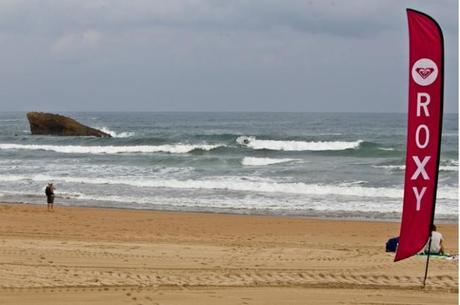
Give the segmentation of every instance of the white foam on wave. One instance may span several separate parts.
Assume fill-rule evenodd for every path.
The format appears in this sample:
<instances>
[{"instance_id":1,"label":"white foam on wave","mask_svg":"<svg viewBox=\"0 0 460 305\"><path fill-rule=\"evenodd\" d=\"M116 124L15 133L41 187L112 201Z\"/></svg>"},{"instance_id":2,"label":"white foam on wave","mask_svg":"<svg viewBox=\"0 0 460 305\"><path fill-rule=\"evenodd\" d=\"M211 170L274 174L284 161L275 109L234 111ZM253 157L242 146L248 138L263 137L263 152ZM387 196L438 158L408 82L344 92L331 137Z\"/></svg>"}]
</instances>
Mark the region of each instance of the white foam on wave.
<instances>
[{"instance_id":1,"label":"white foam on wave","mask_svg":"<svg viewBox=\"0 0 460 305\"><path fill-rule=\"evenodd\" d=\"M238 144L254 149L258 150L263 149L271 150L290 151L322 151L335 150L358 149L360 145L363 141L361 140L349 142L345 141L320 141L316 142L312 141L311 142L305 141L291 141L269 140L260 140L255 137L251 136L241 136L236 139L236 141Z\"/></svg>"},{"instance_id":2,"label":"white foam on wave","mask_svg":"<svg viewBox=\"0 0 460 305\"><path fill-rule=\"evenodd\" d=\"M294 159L284 158L281 159L267 158L248 157L244 157L241 162L243 166L263 166L275 164L284 163L294 161L298 161L298 159Z\"/></svg>"},{"instance_id":3,"label":"white foam on wave","mask_svg":"<svg viewBox=\"0 0 460 305\"><path fill-rule=\"evenodd\" d=\"M43 196L41 193L45 194L44 193L46 186L42 186L44 187L42 188L43 192L39 193L27 191L16 191L18 190L12 191L3 191L3 196L14 196L18 195L21 196L35 198L33 197L39 198L43 198ZM79 199L86 195L85 194L77 192L64 192L60 190L56 193L56 198L71 199Z\"/></svg>"},{"instance_id":4,"label":"white foam on wave","mask_svg":"<svg viewBox=\"0 0 460 305\"><path fill-rule=\"evenodd\" d=\"M89 201L109 202L112 207L114 203L123 203L123 207L128 203L131 208L151 208L160 209L164 208L169 209L174 208L183 211L189 210L194 211L198 210L215 211L214 209L224 209L227 211L262 210L264 214L267 210L276 211L285 211L289 210L298 215L299 211L304 211L307 215L311 215L312 211L337 214L338 211L356 212L362 217L363 215L359 212L370 213L400 213L401 209L401 204L399 200L389 199L384 199L377 203L365 198L360 198L348 200L344 202L325 197L311 201L310 200L307 207L305 201L299 198L291 198L281 201L276 197L252 197L251 199L243 198L224 198L220 197L202 198L198 201L194 198L186 197L181 197L180 200L167 195L157 195L153 197L139 196L112 195L105 196L85 194L75 199L85 204ZM443 205L436 211L438 215L441 214L456 216L458 211Z\"/></svg>"},{"instance_id":5,"label":"white foam on wave","mask_svg":"<svg viewBox=\"0 0 460 305\"><path fill-rule=\"evenodd\" d=\"M440 171L458 171L458 166L442 166L442 164L439 168Z\"/></svg>"},{"instance_id":6,"label":"white foam on wave","mask_svg":"<svg viewBox=\"0 0 460 305\"><path fill-rule=\"evenodd\" d=\"M375 165L371 167L377 168L381 168L389 170L402 171L406 170L405 169L405 165ZM439 168L440 171L458 171L458 166L450 165L440 165Z\"/></svg>"},{"instance_id":7,"label":"white foam on wave","mask_svg":"<svg viewBox=\"0 0 460 305\"><path fill-rule=\"evenodd\" d=\"M395 151L395 149L394 148L382 147L378 147L379 150L386 151Z\"/></svg>"},{"instance_id":8,"label":"white foam on wave","mask_svg":"<svg viewBox=\"0 0 460 305\"><path fill-rule=\"evenodd\" d=\"M135 132L122 132L118 133L109 129L110 128L104 127L96 127L96 129L98 129L110 135L115 138L124 138L131 137L135 135Z\"/></svg>"},{"instance_id":9,"label":"white foam on wave","mask_svg":"<svg viewBox=\"0 0 460 305\"><path fill-rule=\"evenodd\" d=\"M1 175L0 177L0 181L5 182L13 182L18 181L31 179L29 177L18 175Z\"/></svg>"},{"instance_id":10,"label":"white foam on wave","mask_svg":"<svg viewBox=\"0 0 460 305\"><path fill-rule=\"evenodd\" d=\"M323 196L334 195L373 198L392 198L403 199L403 187L368 187L356 185L347 186L331 184L282 183L262 180L261 181L244 179L240 177L218 177L207 180L196 180L160 179L147 179L140 177L89 178L84 177L52 176L40 174L29 177L25 176L14 176L13 180L8 176L0 176L0 181L10 181L29 180L41 182L47 182L52 181L58 182L85 184L110 185L126 185L135 187L156 188L189 189L239 191L264 193L299 194L314 196ZM445 186L438 189L438 198L443 199L458 200L458 187Z\"/></svg>"},{"instance_id":11,"label":"white foam on wave","mask_svg":"<svg viewBox=\"0 0 460 305\"><path fill-rule=\"evenodd\" d=\"M23 144L0 144L0 150L39 150L52 151L60 153L87 154L111 154L134 153L154 153L158 152L171 153L187 153L198 149L208 151L224 145L194 144L178 144L152 145L124 146L92 146L70 145L45 145Z\"/></svg>"},{"instance_id":12,"label":"white foam on wave","mask_svg":"<svg viewBox=\"0 0 460 305\"><path fill-rule=\"evenodd\" d=\"M390 170L404 170L405 168L405 166L403 165L374 165L371 167L376 168L380 168Z\"/></svg>"},{"instance_id":13,"label":"white foam on wave","mask_svg":"<svg viewBox=\"0 0 460 305\"><path fill-rule=\"evenodd\" d=\"M345 182L340 183L339 186L350 187L348 186L359 185L363 185L367 183L368 183L368 181L360 180L357 181Z\"/></svg>"}]
</instances>

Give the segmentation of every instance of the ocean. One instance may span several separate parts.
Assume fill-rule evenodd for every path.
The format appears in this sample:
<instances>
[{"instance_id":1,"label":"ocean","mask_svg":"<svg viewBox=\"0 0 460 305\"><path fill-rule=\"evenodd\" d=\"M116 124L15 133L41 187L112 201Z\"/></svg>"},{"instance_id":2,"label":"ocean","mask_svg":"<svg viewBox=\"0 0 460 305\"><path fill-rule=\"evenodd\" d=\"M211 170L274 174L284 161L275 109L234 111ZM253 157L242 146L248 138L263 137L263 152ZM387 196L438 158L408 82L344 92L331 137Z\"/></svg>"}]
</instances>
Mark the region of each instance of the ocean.
<instances>
[{"instance_id":1,"label":"ocean","mask_svg":"<svg viewBox=\"0 0 460 305\"><path fill-rule=\"evenodd\" d=\"M88 206L143 209L316 217L399 221L402 206L406 133L406 114L350 113L211 113L97 112L62 113L92 127L98 128L111 134L113 138L32 136L25 112L2 112L0 118L0 201L45 204L44 188L48 182L54 182L56 189L56 203L69 206ZM436 220L457 222L458 216L458 114L444 115Z\"/></svg>"}]
</instances>

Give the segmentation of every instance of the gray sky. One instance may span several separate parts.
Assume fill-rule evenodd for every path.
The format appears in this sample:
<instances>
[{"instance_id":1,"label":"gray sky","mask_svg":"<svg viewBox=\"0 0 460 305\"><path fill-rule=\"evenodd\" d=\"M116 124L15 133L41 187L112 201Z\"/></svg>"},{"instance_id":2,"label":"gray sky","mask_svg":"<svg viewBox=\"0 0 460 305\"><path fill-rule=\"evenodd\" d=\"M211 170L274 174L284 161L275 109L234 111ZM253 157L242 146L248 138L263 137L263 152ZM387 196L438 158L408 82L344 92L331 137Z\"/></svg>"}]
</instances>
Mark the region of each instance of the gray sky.
<instances>
[{"instance_id":1,"label":"gray sky","mask_svg":"<svg viewBox=\"0 0 460 305\"><path fill-rule=\"evenodd\" d=\"M439 22L444 32L446 48L445 112L458 112L458 2L454 0L422 1L385 0L311 1L283 0L167 0L161 1L139 0L1 0L0 5L0 100L1 110L82 111L88 110L177 111L332 111L405 112L407 107L408 59L408 35L405 8L409 7L426 12Z\"/></svg>"}]
</instances>

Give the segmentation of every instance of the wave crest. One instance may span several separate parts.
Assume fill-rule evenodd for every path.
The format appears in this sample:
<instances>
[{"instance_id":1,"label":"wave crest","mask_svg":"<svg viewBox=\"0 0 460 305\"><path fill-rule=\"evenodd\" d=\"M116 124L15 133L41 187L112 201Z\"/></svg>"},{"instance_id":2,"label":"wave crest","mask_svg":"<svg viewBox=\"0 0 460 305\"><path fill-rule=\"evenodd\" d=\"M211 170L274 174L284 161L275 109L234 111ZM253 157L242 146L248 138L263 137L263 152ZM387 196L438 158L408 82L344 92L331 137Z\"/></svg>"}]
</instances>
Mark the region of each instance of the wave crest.
<instances>
[{"instance_id":1,"label":"wave crest","mask_svg":"<svg viewBox=\"0 0 460 305\"><path fill-rule=\"evenodd\" d=\"M112 137L117 138L126 138L131 137L135 135L135 132L122 132L118 133L109 129L110 128L104 127L97 127L95 128L101 130L101 131L111 135Z\"/></svg>"},{"instance_id":2,"label":"wave crest","mask_svg":"<svg viewBox=\"0 0 460 305\"><path fill-rule=\"evenodd\" d=\"M61 153L84 154L103 154L144 153L154 153L158 152L171 153L188 153L197 150L209 151L224 145L196 144L174 144L151 146L146 145L132 146L92 146L70 145L66 145L62 146L58 145L10 144L0 144L0 150L38 150L51 151Z\"/></svg>"},{"instance_id":3,"label":"wave crest","mask_svg":"<svg viewBox=\"0 0 460 305\"><path fill-rule=\"evenodd\" d=\"M266 158L246 157L244 157L242 161L241 160L242 165L249 166L262 166L276 164L289 162L293 161L297 161L299 159L290 159L286 158L280 159Z\"/></svg>"},{"instance_id":4,"label":"wave crest","mask_svg":"<svg viewBox=\"0 0 460 305\"><path fill-rule=\"evenodd\" d=\"M349 185L345 186L330 184L283 183L272 181L266 181L248 180L241 177L227 177L220 179L217 177L211 180L192 180L164 179L146 179L140 178L136 179L118 178L91 178L81 177L51 176L40 174L29 177L25 176L15 176L11 178L0 176L0 181L12 181L29 180L41 182L46 182L53 181L57 183L61 182L70 183L105 185L126 185L135 187L156 188L187 189L218 190L242 191L247 192L293 194L300 194L314 196L322 196L331 195L348 196L370 198L384 198L403 199L403 188L398 186L390 187L370 187L358 185ZM445 186L439 189L438 198L443 199L458 200L458 187Z\"/></svg>"},{"instance_id":5,"label":"wave crest","mask_svg":"<svg viewBox=\"0 0 460 305\"><path fill-rule=\"evenodd\" d=\"M335 151L351 149L358 149L363 141L361 140L348 142L346 141L317 141L319 142L311 141L292 141L270 140L260 140L253 136L241 136L236 139L237 143L243 146L258 150L264 149L268 150L291 151L324 151L333 150Z\"/></svg>"},{"instance_id":6,"label":"wave crest","mask_svg":"<svg viewBox=\"0 0 460 305\"><path fill-rule=\"evenodd\" d=\"M405 169L405 165L375 165L371 167L378 168L380 168L392 171L404 171ZM454 171L458 171L458 166L448 165L440 165L439 167L439 171L443 171L447 172Z\"/></svg>"}]
</instances>

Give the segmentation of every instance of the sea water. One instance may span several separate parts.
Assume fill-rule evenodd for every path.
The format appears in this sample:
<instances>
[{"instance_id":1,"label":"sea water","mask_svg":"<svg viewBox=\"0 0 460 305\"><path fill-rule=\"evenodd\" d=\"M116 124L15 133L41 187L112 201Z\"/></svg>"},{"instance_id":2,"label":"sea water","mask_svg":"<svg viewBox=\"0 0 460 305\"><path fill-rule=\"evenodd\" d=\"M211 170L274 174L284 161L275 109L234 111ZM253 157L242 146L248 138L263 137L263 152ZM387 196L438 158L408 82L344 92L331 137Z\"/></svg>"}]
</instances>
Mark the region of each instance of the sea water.
<instances>
[{"instance_id":1,"label":"sea water","mask_svg":"<svg viewBox=\"0 0 460 305\"><path fill-rule=\"evenodd\" d=\"M56 203L75 206L99 206L103 207L258 214L295 215L295 216L399 220L402 206L406 133L406 114L334 113L142 113L125 112L65 113L85 124L112 134L112 138L43 136L31 136L25 113L0 113L0 202L18 202L45 203L44 188L48 182L54 182L56 189ZM436 219L447 221L457 221L458 210L458 114L446 114L444 118Z\"/></svg>"}]
</instances>

